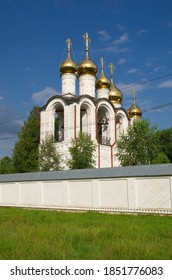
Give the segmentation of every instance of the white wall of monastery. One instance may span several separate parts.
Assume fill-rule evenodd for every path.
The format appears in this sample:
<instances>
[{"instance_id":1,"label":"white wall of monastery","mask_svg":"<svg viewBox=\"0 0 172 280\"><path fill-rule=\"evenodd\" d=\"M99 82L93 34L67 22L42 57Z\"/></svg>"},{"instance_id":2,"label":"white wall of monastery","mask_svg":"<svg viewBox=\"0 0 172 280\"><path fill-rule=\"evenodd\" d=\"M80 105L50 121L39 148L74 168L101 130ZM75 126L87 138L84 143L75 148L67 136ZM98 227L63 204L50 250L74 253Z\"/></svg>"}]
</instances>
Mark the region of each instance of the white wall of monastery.
<instances>
[{"instance_id":1,"label":"white wall of monastery","mask_svg":"<svg viewBox=\"0 0 172 280\"><path fill-rule=\"evenodd\" d=\"M31 207L45 208L89 210L103 211L136 212L152 212L156 211L160 213L164 211L172 214L172 175L168 172L163 172L163 168L172 169L172 164L167 165L162 165L162 171L159 166L159 176L156 172L156 166L150 168L153 168L153 175L151 175L146 171L149 176L140 176L140 169L135 168L135 172L139 175L131 176L127 175L125 178L126 169L128 173L133 173L133 168L129 169L121 168L101 169L91 170L69 171L41 173L30 174L13 176L5 175L0 175L0 206ZM118 177L114 172L124 173L123 176ZM144 167L143 175L146 169L150 167ZM114 176L112 177L113 172Z\"/></svg>"}]
</instances>

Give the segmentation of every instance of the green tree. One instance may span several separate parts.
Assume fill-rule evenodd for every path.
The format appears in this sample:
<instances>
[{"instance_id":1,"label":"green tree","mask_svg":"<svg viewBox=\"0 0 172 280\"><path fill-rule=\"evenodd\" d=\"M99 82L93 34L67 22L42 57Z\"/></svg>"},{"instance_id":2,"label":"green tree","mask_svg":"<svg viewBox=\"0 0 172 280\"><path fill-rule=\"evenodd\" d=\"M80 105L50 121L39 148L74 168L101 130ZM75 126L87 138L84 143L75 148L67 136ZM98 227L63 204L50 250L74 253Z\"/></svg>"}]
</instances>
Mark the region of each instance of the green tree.
<instances>
[{"instance_id":1,"label":"green tree","mask_svg":"<svg viewBox=\"0 0 172 280\"><path fill-rule=\"evenodd\" d=\"M39 170L38 157L38 149L40 134L40 120L38 107L34 107L30 114L28 118L24 123L22 127L20 132L18 134L18 140L15 145L14 147L12 159L13 161L14 171L18 173L30 172L34 172Z\"/></svg>"},{"instance_id":2,"label":"green tree","mask_svg":"<svg viewBox=\"0 0 172 280\"><path fill-rule=\"evenodd\" d=\"M9 174L13 173L13 164L12 159L8 156L3 157L0 161L0 174Z\"/></svg>"},{"instance_id":3,"label":"green tree","mask_svg":"<svg viewBox=\"0 0 172 280\"><path fill-rule=\"evenodd\" d=\"M160 152L157 156L153 161L152 163L155 164L170 163L170 161L166 154L164 152Z\"/></svg>"},{"instance_id":4,"label":"green tree","mask_svg":"<svg viewBox=\"0 0 172 280\"><path fill-rule=\"evenodd\" d=\"M61 157L56 148L54 144L54 137L51 135L46 135L45 140L42 141L40 145L39 154L39 167L41 171L56 171L61 169Z\"/></svg>"},{"instance_id":5,"label":"green tree","mask_svg":"<svg viewBox=\"0 0 172 280\"><path fill-rule=\"evenodd\" d=\"M164 130L158 131L162 152L164 152L168 158L171 163L172 161L172 126L171 128Z\"/></svg>"},{"instance_id":6,"label":"green tree","mask_svg":"<svg viewBox=\"0 0 172 280\"><path fill-rule=\"evenodd\" d=\"M71 157L69 161L68 160L68 165L70 169L79 169L94 168L95 164L95 162L93 154L96 149L96 145L94 143L87 134L81 133L80 133L78 137L76 139L72 139L71 144L71 148L70 146L69 150Z\"/></svg>"},{"instance_id":7,"label":"green tree","mask_svg":"<svg viewBox=\"0 0 172 280\"><path fill-rule=\"evenodd\" d=\"M138 120L133 122L133 124L129 126L127 133L123 133L120 138L120 139L117 143L117 151L116 155L119 159L122 166L142 165L149 164L153 163L154 161L157 157L160 152L159 138L157 132L157 127L155 126L150 127L150 123L146 120L146 121L142 120Z\"/></svg>"}]
</instances>

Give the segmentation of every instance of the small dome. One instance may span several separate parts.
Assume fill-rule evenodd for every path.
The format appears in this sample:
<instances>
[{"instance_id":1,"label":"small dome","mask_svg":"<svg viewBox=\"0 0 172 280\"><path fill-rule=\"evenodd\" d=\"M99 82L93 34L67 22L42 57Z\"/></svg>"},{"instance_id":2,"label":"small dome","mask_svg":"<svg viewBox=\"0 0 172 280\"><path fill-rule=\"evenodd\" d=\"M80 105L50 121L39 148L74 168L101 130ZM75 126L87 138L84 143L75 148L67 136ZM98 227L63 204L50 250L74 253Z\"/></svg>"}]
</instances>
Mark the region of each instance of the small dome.
<instances>
[{"instance_id":1,"label":"small dome","mask_svg":"<svg viewBox=\"0 0 172 280\"><path fill-rule=\"evenodd\" d=\"M103 71L97 79L96 82L96 89L106 88L110 89L110 80L107 78L106 77L104 74L104 73Z\"/></svg>"},{"instance_id":2,"label":"small dome","mask_svg":"<svg viewBox=\"0 0 172 280\"><path fill-rule=\"evenodd\" d=\"M121 91L113 84L115 83L111 83L111 89L109 93L109 99L113 104L117 103L120 104L122 103L123 95Z\"/></svg>"},{"instance_id":3,"label":"small dome","mask_svg":"<svg viewBox=\"0 0 172 280\"><path fill-rule=\"evenodd\" d=\"M68 49L68 54L66 59L62 64L61 62L59 69L60 67L60 73L61 75L67 73L71 73L76 74L77 72L77 67L76 63L72 60L70 56L70 52L71 44L72 44L70 39L69 37L66 41Z\"/></svg>"},{"instance_id":4,"label":"small dome","mask_svg":"<svg viewBox=\"0 0 172 280\"><path fill-rule=\"evenodd\" d=\"M86 54L86 55L85 59L78 65L78 74L79 76L83 75L88 74L96 76L97 71L97 67L94 62L89 59L88 52L90 39L88 35L88 33L87 33L84 35L83 36L85 40Z\"/></svg>"},{"instance_id":5,"label":"small dome","mask_svg":"<svg viewBox=\"0 0 172 280\"><path fill-rule=\"evenodd\" d=\"M134 99L132 106L129 108L128 113L129 117L132 118L141 118L142 114L142 113L141 109L137 106L135 101Z\"/></svg>"},{"instance_id":6,"label":"small dome","mask_svg":"<svg viewBox=\"0 0 172 280\"><path fill-rule=\"evenodd\" d=\"M78 75L80 76L86 74L90 74L95 76L97 72L97 67L94 62L92 62L87 56L78 66Z\"/></svg>"},{"instance_id":7,"label":"small dome","mask_svg":"<svg viewBox=\"0 0 172 280\"><path fill-rule=\"evenodd\" d=\"M68 55L66 59L63 63L60 64L60 73L61 75L67 73L71 73L76 74L77 72L77 67L76 63L72 60L69 53L68 54Z\"/></svg>"}]
</instances>

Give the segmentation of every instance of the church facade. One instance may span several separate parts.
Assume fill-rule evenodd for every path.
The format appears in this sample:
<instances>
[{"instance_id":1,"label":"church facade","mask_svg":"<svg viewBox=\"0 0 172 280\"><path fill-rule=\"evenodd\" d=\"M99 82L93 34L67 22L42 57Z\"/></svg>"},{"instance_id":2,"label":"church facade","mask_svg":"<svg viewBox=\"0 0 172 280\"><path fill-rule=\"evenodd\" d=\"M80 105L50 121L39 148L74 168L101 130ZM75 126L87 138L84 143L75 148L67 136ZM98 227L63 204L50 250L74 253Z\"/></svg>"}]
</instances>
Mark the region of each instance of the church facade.
<instances>
[{"instance_id":1,"label":"church facade","mask_svg":"<svg viewBox=\"0 0 172 280\"><path fill-rule=\"evenodd\" d=\"M76 139L80 132L87 134L92 139L96 145L96 151L94 155L97 168L119 166L120 163L116 156L116 145L117 141L120 137L120 134L127 131L129 125L131 125L133 120L141 117L142 113L134 99L132 105L127 112L122 106L123 94L115 85L113 79L113 67L112 62L109 66L110 70L110 79L107 78L104 73L104 63L103 58L100 59L101 63L101 73L98 77L96 76L98 71L96 64L89 58L89 37L87 32L84 36L85 42L85 58L78 66L71 57L70 51L71 47L70 39L67 40L68 51L67 56L63 63L60 64L60 72L62 88L61 95L56 95L50 98L44 106L40 110L40 142L45 140L46 135L53 135L56 148L63 158L64 164L64 168L66 168L65 163L70 156L69 149L72 139ZM76 89L78 84L78 94Z\"/></svg>"}]
</instances>

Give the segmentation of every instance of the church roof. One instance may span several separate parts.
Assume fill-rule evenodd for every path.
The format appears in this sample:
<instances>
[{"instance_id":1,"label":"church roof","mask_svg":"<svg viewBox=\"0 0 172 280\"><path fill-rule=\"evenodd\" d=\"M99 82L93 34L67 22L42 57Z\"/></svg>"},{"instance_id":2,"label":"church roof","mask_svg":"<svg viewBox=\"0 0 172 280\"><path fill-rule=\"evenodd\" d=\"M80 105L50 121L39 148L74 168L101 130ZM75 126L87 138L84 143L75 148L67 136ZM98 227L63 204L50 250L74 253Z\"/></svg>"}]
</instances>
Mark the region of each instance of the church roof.
<instances>
[{"instance_id":1,"label":"church roof","mask_svg":"<svg viewBox=\"0 0 172 280\"><path fill-rule=\"evenodd\" d=\"M48 105L52 100L56 99L60 99L64 101L66 105L67 104L77 103L83 98L87 98L91 100L95 105L101 101L102 99L104 102L108 102L111 105L114 110L117 110L118 108L115 108L112 104L109 99L105 98L98 99L89 95L82 95L78 96L74 95L69 96L70 92L67 96L63 95L64 96L60 95L55 95L50 98L45 105L39 108L40 112L41 111L45 110ZM121 109L123 109L125 111L123 108L119 108Z\"/></svg>"}]
</instances>

